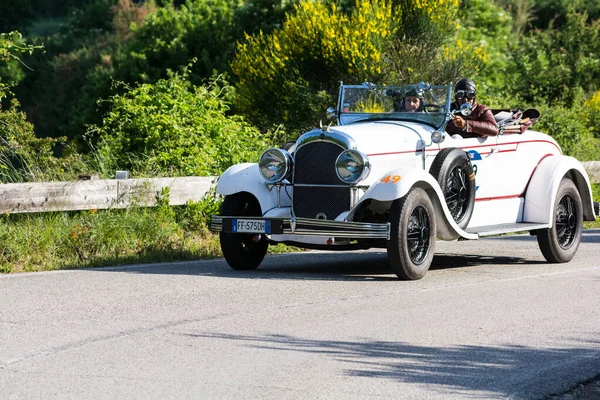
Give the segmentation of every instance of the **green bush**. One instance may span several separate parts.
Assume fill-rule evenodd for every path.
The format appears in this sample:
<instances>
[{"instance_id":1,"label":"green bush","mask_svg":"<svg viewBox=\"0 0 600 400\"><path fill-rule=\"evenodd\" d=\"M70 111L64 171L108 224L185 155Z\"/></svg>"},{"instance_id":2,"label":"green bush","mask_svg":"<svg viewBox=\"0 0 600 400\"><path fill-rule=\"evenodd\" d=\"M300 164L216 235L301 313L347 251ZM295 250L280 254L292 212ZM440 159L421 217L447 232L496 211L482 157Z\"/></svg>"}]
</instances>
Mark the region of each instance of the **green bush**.
<instances>
[{"instance_id":1,"label":"green bush","mask_svg":"<svg viewBox=\"0 0 600 400\"><path fill-rule=\"evenodd\" d=\"M513 45L506 77L511 90L529 103L535 103L562 104L567 105L574 104L581 91L586 92L597 89L600 78L600 20L588 24L584 15L570 12L565 26L561 29L554 29L543 31L535 31L523 38L520 42Z\"/></svg>"},{"instance_id":2,"label":"green bush","mask_svg":"<svg viewBox=\"0 0 600 400\"><path fill-rule=\"evenodd\" d=\"M154 175L182 176L193 175L204 176L218 174L233 164L246 161L255 161L267 144L259 132L240 117L226 115L229 106L225 99L229 86L220 79L212 81L207 85L198 87L191 84L185 74L171 74L168 79L160 80L155 84L145 84L129 89L122 95L115 95L110 100L112 109L103 119L102 125L94 127L88 134L100 137L98 152L102 160L112 160L114 168L128 169L136 176L147 174Z\"/></svg>"},{"instance_id":3,"label":"green bush","mask_svg":"<svg viewBox=\"0 0 600 400\"><path fill-rule=\"evenodd\" d=\"M64 170L68 164L70 160L54 158L53 152L55 145L59 144L65 139L40 139L35 136L32 124L27 121L25 113L18 111L18 101L13 98L8 109L0 111L0 183L42 180L50 180Z\"/></svg>"},{"instance_id":4,"label":"green bush","mask_svg":"<svg viewBox=\"0 0 600 400\"><path fill-rule=\"evenodd\" d=\"M472 77L477 83L478 91L500 100L498 107L507 107L506 99L510 99L514 94L511 89L506 87L506 69L509 59L508 55L511 41L517 40L511 26L513 19L510 14L496 3L485 0L466 0L461 3L460 13L463 17L460 21L458 36L462 42L477 46L485 52L480 63L474 68L467 66L460 75ZM486 99L485 104L492 105Z\"/></svg>"},{"instance_id":5,"label":"green bush","mask_svg":"<svg viewBox=\"0 0 600 400\"><path fill-rule=\"evenodd\" d=\"M596 138L600 139L600 91L595 91L584 103L584 110L587 115L588 126L590 130Z\"/></svg>"},{"instance_id":6,"label":"green bush","mask_svg":"<svg viewBox=\"0 0 600 400\"><path fill-rule=\"evenodd\" d=\"M130 42L122 48L117 57L116 79L130 83L137 82L154 82L159 79L167 77L167 70L180 71L193 57L198 60L190 70L190 79L197 85L202 80L212 76L214 72L221 73L230 72L229 63L233 57L237 40L243 39L245 32L253 33L259 31L268 32L278 26L293 2L284 0L272 1L263 0L244 3L233 0L189 0L179 7L168 5L160 8L145 21L144 25L136 29Z\"/></svg>"},{"instance_id":7,"label":"green bush","mask_svg":"<svg viewBox=\"0 0 600 400\"><path fill-rule=\"evenodd\" d=\"M562 106L540 107L541 116L534 128L535 129L550 135L557 141L565 155L573 156L581 161L600 160L600 139L595 138L592 131L588 128L586 110L580 107L569 108Z\"/></svg>"}]
</instances>

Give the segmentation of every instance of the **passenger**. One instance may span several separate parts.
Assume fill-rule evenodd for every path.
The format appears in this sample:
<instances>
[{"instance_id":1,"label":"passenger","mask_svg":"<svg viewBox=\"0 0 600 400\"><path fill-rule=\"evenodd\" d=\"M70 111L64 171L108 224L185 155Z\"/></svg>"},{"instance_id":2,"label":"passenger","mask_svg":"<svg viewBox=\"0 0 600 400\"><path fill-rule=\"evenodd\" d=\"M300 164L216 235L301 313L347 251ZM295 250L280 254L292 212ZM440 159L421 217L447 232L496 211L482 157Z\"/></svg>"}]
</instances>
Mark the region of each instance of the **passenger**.
<instances>
[{"instance_id":1,"label":"passenger","mask_svg":"<svg viewBox=\"0 0 600 400\"><path fill-rule=\"evenodd\" d=\"M469 138L483 136L494 136L498 134L498 126L492 113L488 106L476 103L476 85L471 79L465 78L457 83L455 91L455 101L452 105L452 110L460 109L462 104L469 103L472 108L470 116L464 116L459 113L455 115L453 120L449 121L446 127L446 131L452 135L458 134L465 138Z\"/></svg>"},{"instance_id":2,"label":"passenger","mask_svg":"<svg viewBox=\"0 0 600 400\"><path fill-rule=\"evenodd\" d=\"M403 103L404 111L409 112L422 111L423 101L422 97L419 94L416 88L408 89L405 95Z\"/></svg>"}]
</instances>

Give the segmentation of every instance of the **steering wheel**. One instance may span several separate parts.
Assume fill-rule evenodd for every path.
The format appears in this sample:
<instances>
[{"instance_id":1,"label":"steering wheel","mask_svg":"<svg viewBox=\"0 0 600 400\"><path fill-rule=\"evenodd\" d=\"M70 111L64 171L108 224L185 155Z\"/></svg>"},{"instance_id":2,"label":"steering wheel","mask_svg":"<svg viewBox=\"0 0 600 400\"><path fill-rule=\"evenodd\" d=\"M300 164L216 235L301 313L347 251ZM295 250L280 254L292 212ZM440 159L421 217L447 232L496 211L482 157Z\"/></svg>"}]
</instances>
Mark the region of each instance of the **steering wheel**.
<instances>
[{"instance_id":1,"label":"steering wheel","mask_svg":"<svg viewBox=\"0 0 600 400\"><path fill-rule=\"evenodd\" d=\"M444 106L436 104L425 104L421 107L424 112L444 112Z\"/></svg>"}]
</instances>

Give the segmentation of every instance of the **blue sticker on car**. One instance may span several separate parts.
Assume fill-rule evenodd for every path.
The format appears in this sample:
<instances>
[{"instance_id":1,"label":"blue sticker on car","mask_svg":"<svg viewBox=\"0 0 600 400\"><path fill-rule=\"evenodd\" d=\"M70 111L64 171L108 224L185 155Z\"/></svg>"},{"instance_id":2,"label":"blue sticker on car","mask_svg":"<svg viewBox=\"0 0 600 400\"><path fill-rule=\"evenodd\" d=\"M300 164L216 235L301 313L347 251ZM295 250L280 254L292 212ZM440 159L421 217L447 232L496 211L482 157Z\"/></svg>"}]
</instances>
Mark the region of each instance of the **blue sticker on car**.
<instances>
[{"instance_id":1,"label":"blue sticker on car","mask_svg":"<svg viewBox=\"0 0 600 400\"><path fill-rule=\"evenodd\" d=\"M468 153L471 160L482 160L480 153L474 150L470 150L466 153Z\"/></svg>"}]
</instances>

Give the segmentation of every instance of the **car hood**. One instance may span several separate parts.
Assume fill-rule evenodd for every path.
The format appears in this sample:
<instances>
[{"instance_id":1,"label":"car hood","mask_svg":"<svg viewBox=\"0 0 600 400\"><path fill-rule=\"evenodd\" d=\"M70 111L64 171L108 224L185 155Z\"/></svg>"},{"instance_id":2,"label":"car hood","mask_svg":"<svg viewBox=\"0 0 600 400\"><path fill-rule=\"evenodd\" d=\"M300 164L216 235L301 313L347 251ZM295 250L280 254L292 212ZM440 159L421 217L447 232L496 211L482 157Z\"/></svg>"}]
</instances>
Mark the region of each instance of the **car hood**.
<instances>
[{"instance_id":1,"label":"car hood","mask_svg":"<svg viewBox=\"0 0 600 400\"><path fill-rule=\"evenodd\" d=\"M358 150L368 155L406 151L413 151L420 150L425 142L429 144L433 128L422 124L399 121L377 121L375 122L364 122L348 125L331 127L329 131L342 133L351 137L355 142Z\"/></svg>"}]
</instances>

